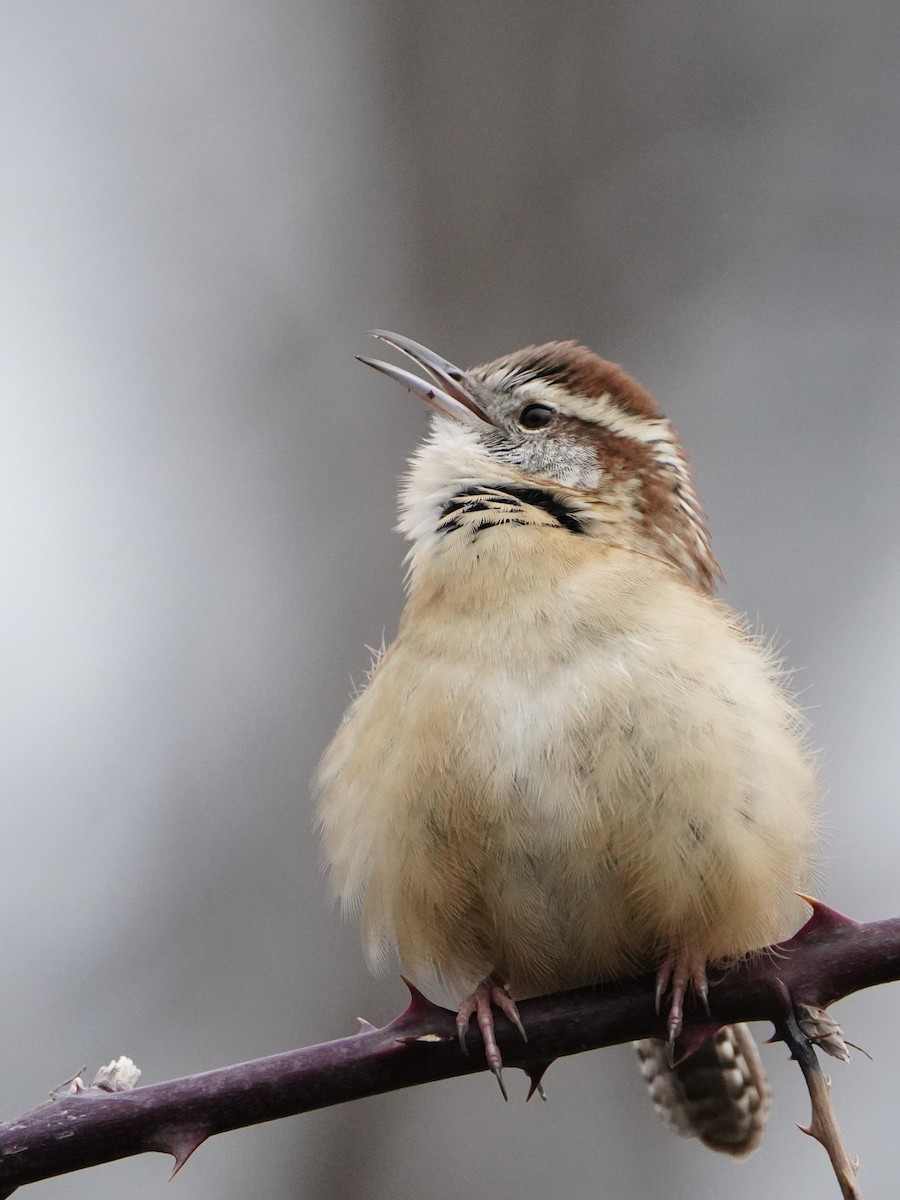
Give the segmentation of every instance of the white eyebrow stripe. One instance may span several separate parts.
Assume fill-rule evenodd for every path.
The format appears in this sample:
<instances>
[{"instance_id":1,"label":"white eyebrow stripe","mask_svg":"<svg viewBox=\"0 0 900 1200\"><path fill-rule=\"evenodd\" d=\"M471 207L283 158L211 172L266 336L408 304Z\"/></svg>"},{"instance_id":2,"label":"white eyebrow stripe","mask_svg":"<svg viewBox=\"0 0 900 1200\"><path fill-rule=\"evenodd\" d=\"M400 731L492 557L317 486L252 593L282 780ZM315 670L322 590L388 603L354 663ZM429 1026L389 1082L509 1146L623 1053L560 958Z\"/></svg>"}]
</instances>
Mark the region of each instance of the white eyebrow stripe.
<instances>
[{"instance_id":1,"label":"white eyebrow stripe","mask_svg":"<svg viewBox=\"0 0 900 1200\"><path fill-rule=\"evenodd\" d=\"M613 401L610 392L594 397L573 393L559 385L540 380L529 380L516 386L516 391L524 401L547 403L565 413L593 423L601 423L613 433L653 447L654 457L662 463L667 462L665 449L674 450L673 460L681 462L680 447L671 426L665 417L638 416L627 412ZM510 377L501 371L485 377L484 382L491 386L509 388ZM674 467L677 462L669 460Z\"/></svg>"}]
</instances>

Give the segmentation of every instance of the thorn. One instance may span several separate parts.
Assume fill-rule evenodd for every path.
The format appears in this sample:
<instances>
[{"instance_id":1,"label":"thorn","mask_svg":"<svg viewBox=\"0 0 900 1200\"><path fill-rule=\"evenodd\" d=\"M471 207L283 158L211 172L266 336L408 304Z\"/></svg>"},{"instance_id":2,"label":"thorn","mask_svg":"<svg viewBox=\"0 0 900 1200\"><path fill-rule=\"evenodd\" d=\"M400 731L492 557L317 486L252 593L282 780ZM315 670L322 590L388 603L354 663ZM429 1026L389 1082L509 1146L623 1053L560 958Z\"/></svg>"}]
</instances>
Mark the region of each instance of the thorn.
<instances>
[{"instance_id":1,"label":"thorn","mask_svg":"<svg viewBox=\"0 0 900 1200\"><path fill-rule=\"evenodd\" d=\"M528 1067L523 1068L530 1081L530 1085L528 1094L526 1098L527 1103L536 1092L545 1103L547 1099L546 1094L542 1085L542 1080L546 1071L555 1060L551 1059L542 1062L530 1064Z\"/></svg>"},{"instance_id":2,"label":"thorn","mask_svg":"<svg viewBox=\"0 0 900 1200\"><path fill-rule=\"evenodd\" d=\"M502 1066L498 1064L492 1064L490 1068L496 1079L499 1085L504 1101L508 1102L508 1094L504 1082L502 1072Z\"/></svg>"},{"instance_id":3,"label":"thorn","mask_svg":"<svg viewBox=\"0 0 900 1200\"><path fill-rule=\"evenodd\" d=\"M795 894L811 907L812 914L804 926L790 939L782 945L789 946L794 943L801 942L814 935L833 932L841 928L858 927L859 923L816 899L799 892Z\"/></svg>"},{"instance_id":4,"label":"thorn","mask_svg":"<svg viewBox=\"0 0 900 1200\"><path fill-rule=\"evenodd\" d=\"M685 1026L678 1035L677 1052L674 1065L679 1065L691 1057L712 1039L722 1026L721 1022L712 1021L697 1023L692 1022Z\"/></svg>"},{"instance_id":5,"label":"thorn","mask_svg":"<svg viewBox=\"0 0 900 1200\"><path fill-rule=\"evenodd\" d=\"M410 994L410 1002L407 1008L384 1027L384 1032L392 1032L396 1030L398 1040L404 1037L403 1031L411 1026L416 1032L410 1036L417 1040L425 1033L436 1033L442 1026L446 1028L447 1023L452 1014L432 1002L407 979L401 976ZM432 1025L431 1029L426 1028L428 1024ZM363 1030L368 1033L371 1028Z\"/></svg>"},{"instance_id":6,"label":"thorn","mask_svg":"<svg viewBox=\"0 0 900 1200\"><path fill-rule=\"evenodd\" d=\"M801 1125L797 1124L797 1129L805 1135L817 1140L816 1136L811 1127L808 1128Z\"/></svg>"},{"instance_id":7,"label":"thorn","mask_svg":"<svg viewBox=\"0 0 900 1200\"><path fill-rule=\"evenodd\" d=\"M171 1181L201 1144L206 1141L209 1135L208 1130L195 1128L176 1132L166 1138L165 1142L157 1142L152 1148L172 1155L176 1160L168 1180Z\"/></svg>"},{"instance_id":8,"label":"thorn","mask_svg":"<svg viewBox=\"0 0 900 1200\"><path fill-rule=\"evenodd\" d=\"M377 1027L364 1018L360 1017L355 1018L361 1027L356 1033L361 1034L373 1032L377 1032Z\"/></svg>"},{"instance_id":9,"label":"thorn","mask_svg":"<svg viewBox=\"0 0 900 1200\"><path fill-rule=\"evenodd\" d=\"M431 1001L410 981L406 977L400 976L410 993L410 1003L403 1016L409 1018L415 1017L420 1018L438 1013L443 1016L446 1012Z\"/></svg>"}]
</instances>

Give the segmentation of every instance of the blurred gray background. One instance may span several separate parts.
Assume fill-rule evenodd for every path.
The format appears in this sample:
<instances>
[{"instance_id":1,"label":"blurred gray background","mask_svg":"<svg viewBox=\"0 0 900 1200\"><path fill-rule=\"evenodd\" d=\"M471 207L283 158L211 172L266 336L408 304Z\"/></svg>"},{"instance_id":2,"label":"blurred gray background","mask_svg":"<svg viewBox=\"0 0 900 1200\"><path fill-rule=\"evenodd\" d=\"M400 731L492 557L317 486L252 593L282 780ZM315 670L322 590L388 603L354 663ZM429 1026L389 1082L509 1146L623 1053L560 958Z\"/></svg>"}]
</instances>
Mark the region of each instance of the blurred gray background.
<instances>
[{"instance_id":1,"label":"blurred gray background","mask_svg":"<svg viewBox=\"0 0 900 1200\"><path fill-rule=\"evenodd\" d=\"M900 302L900 5L803 0L590 3L226 0L8 0L0 5L2 456L2 725L0 1116L15 1117L74 1071L129 1053L152 1082L351 1033L357 1013L382 1023L405 1003L399 979L368 977L353 928L340 923L318 868L307 782L374 645L393 633L401 603L403 544L392 531L397 477L427 422L422 406L353 362L372 325L401 330L465 365L535 341L572 336L628 366L676 420L692 453L733 602L782 646L822 747L828 800L823 895L861 920L899 914L900 532L897 471ZM149 1155L36 1185L35 1200L387 1197L624 1199L835 1195L825 1154L794 1129L809 1113L800 1075L776 1045L764 1051L778 1091L766 1146L744 1165L718 1159L658 1125L625 1047L557 1063L548 1076L549 1104L524 1106L524 1076L506 1107L485 1075L431 1086L227 1135L209 1142L169 1186L169 1160ZM867 1196L894 1194L898 1175L896 989L882 988L836 1008L848 1035L876 1055L832 1067L835 1101Z\"/></svg>"}]
</instances>

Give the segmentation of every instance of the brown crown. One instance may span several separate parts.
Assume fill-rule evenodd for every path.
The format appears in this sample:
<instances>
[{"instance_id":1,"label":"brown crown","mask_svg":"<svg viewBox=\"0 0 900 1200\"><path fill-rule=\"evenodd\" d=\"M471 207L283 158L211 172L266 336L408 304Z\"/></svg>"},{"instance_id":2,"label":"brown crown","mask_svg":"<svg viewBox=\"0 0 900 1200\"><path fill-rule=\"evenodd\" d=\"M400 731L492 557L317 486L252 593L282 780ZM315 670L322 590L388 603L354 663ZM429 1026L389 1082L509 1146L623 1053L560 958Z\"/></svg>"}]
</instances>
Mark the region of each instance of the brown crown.
<instances>
[{"instance_id":1,"label":"brown crown","mask_svg":"<svg viewBox=\"0 0 900 1200\"><path fill-rule=\"evenodd\" d=\"M613 402L624 411L639 417L659 417L661 413L653 397L616 364L601 358L585 347L571 340L532 346L473 369L471 375L483 378L499 372L508 376L508 386L512 388L531 380L537 380L562 387L571 393L594 399L608 394Z\"/></svg>"}]
</instances>

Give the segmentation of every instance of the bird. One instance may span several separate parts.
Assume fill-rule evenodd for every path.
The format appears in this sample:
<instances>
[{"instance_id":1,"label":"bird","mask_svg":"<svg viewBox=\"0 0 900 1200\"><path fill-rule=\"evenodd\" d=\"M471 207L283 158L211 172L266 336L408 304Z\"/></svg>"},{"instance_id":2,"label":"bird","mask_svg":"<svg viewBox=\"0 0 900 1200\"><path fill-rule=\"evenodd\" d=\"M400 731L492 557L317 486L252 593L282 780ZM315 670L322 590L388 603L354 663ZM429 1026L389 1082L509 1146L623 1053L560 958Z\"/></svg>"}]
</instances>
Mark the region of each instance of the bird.
<instances>
[{"instance_id":1,"label":"bird","mask_svg":"<svg viewBox=\"0 0 900 1200\"><path fill-rule=\"evenodd\" d=\"M465 371L406 336L376 329L372 336L414 363L419 372L362 355L360 361L403 386L433 409L430 432L414 452L399 496L399 529L410 542L405 605L395 640L380 656L324 754L315 784L324 860L344 909L359 912L366 957L376 970L395 957L417 986L449 989L458 1000L457 1026L462 1046L472 1017L481 1031L487 1063L504 1088L493 1013L501 1010L525 1036L517 1000L655 971L657 1007L665 1003L665 1037L635 1043L653 1102L675 1131L738 1158L757 1148L772 1100L767 1075L747 1026L725 1026L694 1055L676 1063L673 1048L683 1028L686 1000L708 1006L708 974L760 951L800 927L812 871L820 790L806 725L773 650L714 594L721 577L687 452L653 397L621 368L571 340L533 345Z\"/></svg>"}]
</instances>

